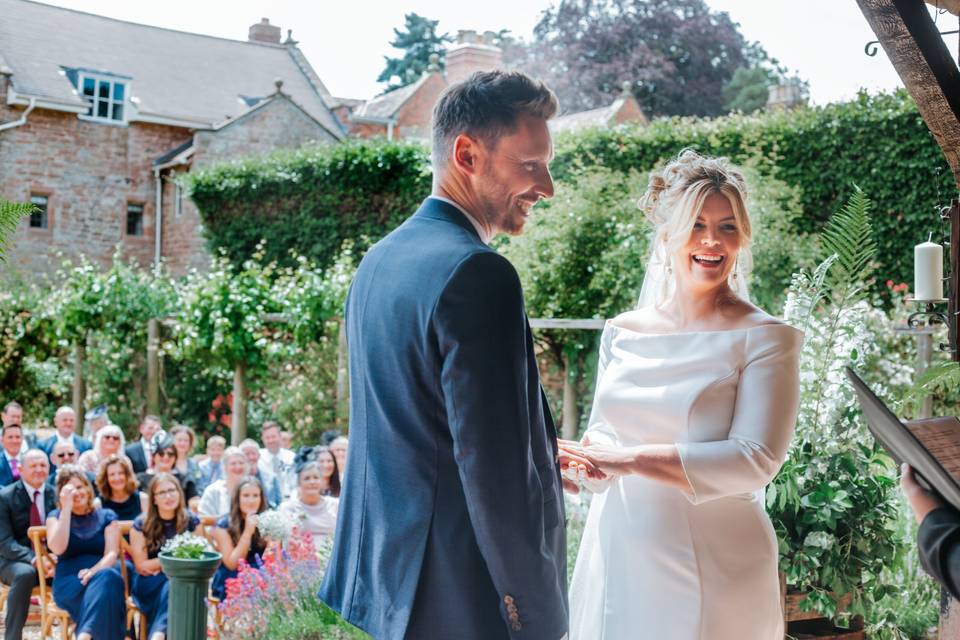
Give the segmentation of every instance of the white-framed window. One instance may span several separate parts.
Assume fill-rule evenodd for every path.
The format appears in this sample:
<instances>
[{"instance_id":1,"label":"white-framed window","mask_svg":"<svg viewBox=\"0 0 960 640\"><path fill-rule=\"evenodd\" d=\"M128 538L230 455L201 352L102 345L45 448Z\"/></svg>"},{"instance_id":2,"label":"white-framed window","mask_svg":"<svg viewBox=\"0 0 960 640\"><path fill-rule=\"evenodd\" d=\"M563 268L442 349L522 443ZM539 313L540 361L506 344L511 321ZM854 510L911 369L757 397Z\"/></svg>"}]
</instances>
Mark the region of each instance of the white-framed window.
<instances>
[{"instance_id":1,"label":"white-framed window","mask_svg":"<svg viewBox=\"0 0 960 640\"><path fill-rule=\"evenodd\" d=\"M90 109L86 115L93 119L117 122L126 122L126 115L125 100L128 93L128 83L122 79L116 77L96 75L81 71L78 76L78 93L90 102Z\"/></svg>"}]
</instances>

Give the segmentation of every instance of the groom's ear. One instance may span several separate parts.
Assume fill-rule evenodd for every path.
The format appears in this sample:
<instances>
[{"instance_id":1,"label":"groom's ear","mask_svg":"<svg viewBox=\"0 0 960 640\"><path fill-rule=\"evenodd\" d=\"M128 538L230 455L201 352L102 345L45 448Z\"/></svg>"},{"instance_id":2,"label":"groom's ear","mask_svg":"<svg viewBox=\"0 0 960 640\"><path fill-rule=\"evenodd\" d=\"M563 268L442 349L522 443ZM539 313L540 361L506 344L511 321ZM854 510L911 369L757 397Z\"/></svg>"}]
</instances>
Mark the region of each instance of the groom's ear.
<instances>
[{"instance_id":1,"label":"groom's ear","mask_svg":"<svg viewBox=\"0 0 960 640\"><path fill-rule=\"evenodd\" d=\"M478 172L480 157L483 151L479 142L471 138L465 134L459 134L454 141L452 157L453 164L462 172L470 175L474 175Z\"/></svg>"}]
</instances>

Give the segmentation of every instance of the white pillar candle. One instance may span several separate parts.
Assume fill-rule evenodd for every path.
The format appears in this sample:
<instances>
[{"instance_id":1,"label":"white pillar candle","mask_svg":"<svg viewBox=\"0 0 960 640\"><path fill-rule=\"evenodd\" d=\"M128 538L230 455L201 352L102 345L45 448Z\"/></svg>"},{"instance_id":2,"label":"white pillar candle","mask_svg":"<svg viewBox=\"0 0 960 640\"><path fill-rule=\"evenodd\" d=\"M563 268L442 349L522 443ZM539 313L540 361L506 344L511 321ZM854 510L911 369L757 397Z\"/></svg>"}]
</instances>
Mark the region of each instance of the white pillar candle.
<instances>
[{"instance_id":1,"label":"white pillar candle","mask_svg":"<svg viewBox=\"0 0 960 640\"><path fill-rule=\"evenodd\" d=\"M930 241L915 245L915 275L914 300L934 300L943 298L943 247L936 243Z\"/></svg>"}]
</instances>

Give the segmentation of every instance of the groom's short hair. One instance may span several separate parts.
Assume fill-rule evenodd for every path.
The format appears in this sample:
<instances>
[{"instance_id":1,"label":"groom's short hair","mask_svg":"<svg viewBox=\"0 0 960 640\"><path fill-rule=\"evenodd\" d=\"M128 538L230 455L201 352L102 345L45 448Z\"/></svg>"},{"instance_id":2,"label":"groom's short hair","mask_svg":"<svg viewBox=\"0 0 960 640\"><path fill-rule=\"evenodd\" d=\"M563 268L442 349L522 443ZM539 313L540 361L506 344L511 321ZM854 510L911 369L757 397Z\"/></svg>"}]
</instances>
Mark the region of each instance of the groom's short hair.
<instances>
[{"instance_id":1,"label":"groom's short hair","mask_svg":"<svg viewBox=\"0 0 960 640\"><path fill-rule=\"evenodd\" d=\"M497 139L515 130L518 116L527 115L548 120L556 114L559 107L557 97L544 83L518 71L500 71L475 72L465 80L449 87L441 96L434 108L432 122L432 160L435 170L439 168L449 159L456 136L463 134L478 139L488 146L495 147Z\"/></svg>"}]
</instances>

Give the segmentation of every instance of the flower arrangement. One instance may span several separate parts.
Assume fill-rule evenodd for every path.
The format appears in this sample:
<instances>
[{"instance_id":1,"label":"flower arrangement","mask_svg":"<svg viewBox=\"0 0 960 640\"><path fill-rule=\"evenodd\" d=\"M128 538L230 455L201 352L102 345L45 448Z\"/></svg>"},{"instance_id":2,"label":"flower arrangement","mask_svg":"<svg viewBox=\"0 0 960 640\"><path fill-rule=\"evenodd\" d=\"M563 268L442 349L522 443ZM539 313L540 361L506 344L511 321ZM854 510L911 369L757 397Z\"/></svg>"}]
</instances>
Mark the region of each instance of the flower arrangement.
<instances>
[{"instance_id":1,"label":"flower arrangement","mask_svg":"<svg viewBox=\"0 0 960 640\"><path fill-rule=\"evenodd\" d=\"M213 550L207 539L189 532L185 532L174 537L167 541L160 550L164 553L179 559L202 559L205 553Z\"/></svg>"},{"instance_id":2,"label":"flower arrangement","mask_svg":"<svg viewBox=\"0 0 960 640\"><path fill-rule=\"evenodd\" d=\"M263 537L268 540L285 544L291 537L295 524L287 515L283 514L276 510L269 510L260 514L258 517L257 527Z\"/></svg>"},{"instance_id":3,"label":"flower arrangement","mask_svg":"<svg viewBox=\"0 0 960 640\"><path fill-rule=\"evenodd\" d=\"M260 567L252 567L241 560L237 577L226 581L226 599L219 605L223 620L222 637L226 640L301 640L324 639L359 640L369 638L344 621L317 598L318 592L330 552L330 546L315 547L309 534L294 527L290 532L285 547L272 546L265 552Z\"/></svg>"}]
</instances>

